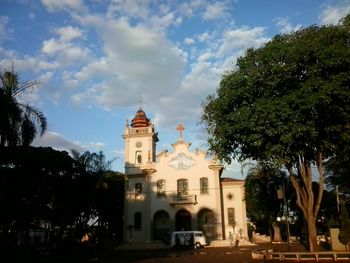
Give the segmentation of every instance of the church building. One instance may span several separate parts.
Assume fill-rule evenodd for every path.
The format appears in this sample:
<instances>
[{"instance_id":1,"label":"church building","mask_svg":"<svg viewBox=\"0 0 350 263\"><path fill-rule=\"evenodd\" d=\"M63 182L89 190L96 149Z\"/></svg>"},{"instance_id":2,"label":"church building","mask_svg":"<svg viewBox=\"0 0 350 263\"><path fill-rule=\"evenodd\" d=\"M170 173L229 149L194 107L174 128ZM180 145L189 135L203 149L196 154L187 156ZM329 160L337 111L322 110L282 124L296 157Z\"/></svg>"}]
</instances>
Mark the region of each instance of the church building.
<instances>
[{"instance_id":1,"label":"church building","mask_svg":"<svg viewBox=\"0 0 350 263\"><path fill-rule=\"evenodd\" d=\"M124 239L128 242L148 242L161 240L172 231L179 230L202 230L209 241L228 239L229 232L237 235L242 239L247 240L247 230L246 207L244 197L244 180L221 177L224 166L215 158L209 157L205 151L197 149L193 151L189 149L191 144L183 140L184 127L180 124L177 128L179 135L178 141L172 144L173 150L157 152L156 147L158 140L158 134L144 111L139 109L129 125L127 121L123 136L125 143L125 172L126 178L124 224L125 228Z\"/></svg>"}]
</instances>

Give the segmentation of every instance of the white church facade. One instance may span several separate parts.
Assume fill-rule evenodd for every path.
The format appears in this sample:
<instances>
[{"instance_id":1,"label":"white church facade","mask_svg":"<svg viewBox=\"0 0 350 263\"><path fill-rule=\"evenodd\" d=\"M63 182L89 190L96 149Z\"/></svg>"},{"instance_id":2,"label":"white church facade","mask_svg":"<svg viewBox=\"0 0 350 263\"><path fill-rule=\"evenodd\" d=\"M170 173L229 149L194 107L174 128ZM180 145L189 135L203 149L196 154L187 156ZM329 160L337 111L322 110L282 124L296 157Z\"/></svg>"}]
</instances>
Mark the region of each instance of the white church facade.
<instances>
[{"instance_id":1,"label":"white church facade","mask_svg":"<svg viewBox=\"0 0 350 263\"><path fill-rule=\"evenodd\" d=\"M246 209L244 197L244 180L240 180L220 177L224 166L214 158L208 158L207 153L201 150L189 151L190 143L184 141L182 137L183 125L177 127L180 134L178 141L172 144L173 150L156 153L156 145L158 141L158 135L154 127L141 108L132 120L130 126L127 122L123 136L125 143L125 172L126 178L124 224L125 228L124 239L128 242L149 242L163 239L169 233L176 230L202 230L209 240L220 240L227 239L230 231L238 235L242 239L247 240L247 228Z\"/></svg>"}]
</instances>

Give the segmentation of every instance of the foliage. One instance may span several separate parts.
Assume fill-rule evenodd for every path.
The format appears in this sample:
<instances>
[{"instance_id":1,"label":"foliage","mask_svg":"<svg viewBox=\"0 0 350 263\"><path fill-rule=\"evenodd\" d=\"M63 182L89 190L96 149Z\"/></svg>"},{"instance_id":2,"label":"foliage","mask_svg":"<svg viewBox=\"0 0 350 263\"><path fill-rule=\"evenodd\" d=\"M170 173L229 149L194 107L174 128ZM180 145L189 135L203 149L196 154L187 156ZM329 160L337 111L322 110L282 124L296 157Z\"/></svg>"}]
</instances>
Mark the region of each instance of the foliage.
<instances>
[{"instance_id":1,"label":"foliage","mask_svg":"<svg viewBox=\"0 0 350 263\"><path fill-rule=\"evenodd\" d=\"M341 193L349 195L350 193L350 182L348 178L348 177L350 173L350 159L344 156L335 156L328 160L325 165L326 178L326 182L332 186L338 186Z\"/></svg>"},{"instance_id":2,"label":"foliage","mask_svg":"<svg viewBox=\"0 0 350 263\"><path fill-rule=\"evenodd\" d=\"M120 241L123 233L123 209L124 187L124 179L123 174L110 171L112 160L106 161L105 156L101 150L99 153L91 153L87 151L80 155L80 153L72 149L73 158L81 164L85 168L85 172L89 174L94 180L94 185L92 189L94 199L93 204L94 214L86 214L90 216L89 220L94 218L97 219L94 224L98 224L100 232L99 235L117 236Z\"/></svg>"},{"instance_id":3,"label":"foliage","mask_svg":"<svg viewBox=\"0 0 350 263\"><path fill-rule=\"evenodd\" d=\"M281 209L281 201L277 197L277 191L281 186L282 184L286 184L286 175L277 167L267 163L259 162L249 168L245 182L245 197L248 216L256 226L259 233L269 234L269 231L272 223L278 216Z\"/></svg>"},{"instance_id":4,"label":"foliage","mask_svg":"<svg viewBox=\"0 0 350 263\"><path fill-rule=\"evenodd\" d=\"M100 224L100 230L105 228L107 233L122 238L122 230L123 200L123 175L109 171L102 178L99 174L87 172L85 165L75 160L66 152L57 151L50 148L40 148L19 146L20 147L0 147L0 208L2 212L0 219L0 236L6 233L24 233L33 228L44 227L49 230L58 229L61 234L69 230L74 229L73 235L78 239L93 218L100 218L104 224ZM107 188L99 189L98 185L100 181L104 181Z\"/></svg>"},{"instance_id":5,"label":"foliage","mask_svg":"<svg viewBox=\"0 0 350 263\"><path fill-rule=\"evenodd\" d=\"M339 237L340 242L344 244L346 247L347 252L350 244L350 220L349 218L347 209L344 203L342 203L341 208L341 221Z\"/></svg>"},{"instance_id":6,"label":"foliage","mask_svg":"<svg viewBox=\"0 0 350 263\"><path fill-rule=\"evenodd\" d=\"M53 222L60 226L73 224L80 211L76 209L83 206L79 197L80 189L76 182L81 175L81 170L78 164L65 152L59 152L49 148L43 148L25 147L4 147L0 148L0 172L1 170L0 208L4 216L0 218L3 229L15 231L21 231L29 229L32 226L37 226L44 222Z\"/></svg>"},{"instance_id":7,"label":"foliage","mask_svg":"<svg viewBox=\"0 0 350 263\"><path fill-rule=\"evenodd\" d=\"M23 83L21 83L17 74L13 70L0 73L0 146L12 145L30 145L39 131L40 135L43 135L47 128L47 122L45 116L39 109L32 105L23 103L24 102L19 101L19 97L29 91L34 89L38 86L39 82L35 81L30 81Z\"/></svg>"},{"instance_id":8,"label":"foliage","mask_svg":"<svg viewBox=\"0 0 350 263\"><path fill-rule=\"evenodd\" d=\"M340 153L347 154L350 140L350 50L349 45L350 37L347 17L343 23L333 26L311 26L289 34L276 36L263 46L257 49L248 49L243 57L237 60L237 69L224 74L216 95L209 96L203 106L204 112L201 120L207 125L210 148L222 159L230 163L231 158L248 159L279 162L288 169L293 186L296 191L296 201L306 220L308 228L310 251L315 250L317 245L315 222L321 202L324 184L324 176L323 161ZM319 186L320 190L315 197L312 191L312 163L317 166Z\"/></svg>"}]
</instances>

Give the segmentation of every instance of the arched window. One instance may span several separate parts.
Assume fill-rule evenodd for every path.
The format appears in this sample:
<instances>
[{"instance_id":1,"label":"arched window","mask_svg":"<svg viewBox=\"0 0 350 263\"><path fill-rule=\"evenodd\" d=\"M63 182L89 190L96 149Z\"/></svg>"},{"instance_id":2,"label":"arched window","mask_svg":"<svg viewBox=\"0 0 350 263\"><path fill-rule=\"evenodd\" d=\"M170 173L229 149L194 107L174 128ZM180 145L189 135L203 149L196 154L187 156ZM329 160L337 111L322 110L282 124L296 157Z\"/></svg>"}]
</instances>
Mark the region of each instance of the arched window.
<instances>
[{"instance_id":1,"label":"arched window","mask_svg":"<svg viewBox=\"0 0 350 263\"><path fill-rule=\"evenodd\" d=\"M204 177L200 178L200 194L207 194L209 193L208 188L208 179L207 177Z\"/></svg>"},{"instance_id":2,"label":"arched window","mask_svg":"<svg viewBox=\"0 0 350 263\"><path fill-rule=\"evenodd\" d=\"M161 180L157 180L157 196L165 196L165 180L163 179L159 179Z\"/></svg>"},{"instance_id":3,"label":"arched window","mask_svg":"<svg viewBox=\"0 0 350 263\"><path fill-rule=\"evenodd\" d=\"M142 189L142 183L136 183L135 186L135 199L141 199L142 197L143 192Z\"/></svg>"},{"instance_id":4,"label":"arched window","mask_svg":"<svg viewBox=\"0 0 350 263\"><path fill-rule=\"evenodd\" d=\"M188 180L186 179L180 179L178 180L177 181L177 189L178 195L188 195Z\"/></svg>"},{"instance_id":5,"label":"arched window","mask_svg":"<svg viewBox=\"0 0 350 263\"><path fill-rule=\"evenodd\" d=\"M142 162L142 152L140 151L136 151L135 158L135 163L137 164L141 164Z\"/></svg>"},{"instance_id":6,"label":"arched window","mask_svg":"<svg viewBox=\"0 0 350 263\"><path fill-rule=\"evenodd\" d=\"M228 208L227 210L228 216L228 225L230 225L234 226L236 224L235 219L235 209L231 207L232 208Z\"/></svg>"}]
</instances>

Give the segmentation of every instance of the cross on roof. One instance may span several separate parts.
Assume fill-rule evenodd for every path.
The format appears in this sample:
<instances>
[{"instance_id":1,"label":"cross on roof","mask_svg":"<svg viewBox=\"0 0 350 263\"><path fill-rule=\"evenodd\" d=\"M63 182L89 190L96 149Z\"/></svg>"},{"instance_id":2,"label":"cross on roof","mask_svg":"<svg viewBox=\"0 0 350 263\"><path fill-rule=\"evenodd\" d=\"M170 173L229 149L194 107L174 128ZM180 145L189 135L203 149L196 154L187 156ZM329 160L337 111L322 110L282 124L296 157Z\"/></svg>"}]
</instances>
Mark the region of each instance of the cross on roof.
<instances>
[{"instance_id":1,"label":"cross on roof","mask_svg":"<svg viewBox=\"0 0 350 263\"><path fill-rule=\"evenodd\" d=\"M176 128L180 133L180 140L182 140L182 133L185 128L182 124L179 124Z\"/></svg>"}]
</instances>

